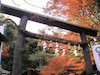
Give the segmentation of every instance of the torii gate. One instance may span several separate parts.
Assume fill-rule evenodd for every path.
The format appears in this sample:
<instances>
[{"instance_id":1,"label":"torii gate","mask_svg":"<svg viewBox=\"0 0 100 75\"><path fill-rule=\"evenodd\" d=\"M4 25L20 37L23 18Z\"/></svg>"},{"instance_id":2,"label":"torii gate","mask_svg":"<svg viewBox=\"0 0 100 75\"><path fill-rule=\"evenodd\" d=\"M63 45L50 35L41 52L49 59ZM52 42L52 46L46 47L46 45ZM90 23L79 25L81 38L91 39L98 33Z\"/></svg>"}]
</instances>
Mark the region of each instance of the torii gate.
<instances>
[{"instance_id":1,"label":"torii gate","mask_svg":"<svg viewBox=\"0 0 100 75\"><path fill-rule=\"evenodd\" d=\"M68 30L75 32L80 33L81 38L82 42L86 42L87 41L86 39L86 35L94 36L98 36L97 35L98 30L91 29L84 27L79 26L74 24L68 23L64 21L59 20L54 18L52 18L42 15L36 13L30 12L23 10L22 10L15 8L2 4L2 11L0 10L1 12L7 14L19 17L21 18L20 24L20 28L21 26L23 30L25 30L27 21L29 20L34 21L52 26L60 27L60 28ZM24 46L25 35L27 37L28 35L28 37L30 36L36 38L37 38L37 37L27 34L24 35L19 29L17 39L14 52L14 60L13 64L12 75L21 75L21 61L22 63L21 58L22 60L21 56L22 58L21 54L23 50ZM83 49L83 51L86 67L86 75L93 75L93 70L91 62L89 49L87 43L86 43L82 45ZM50 40L51 37L48 36L49 40ZM17 56L15 56L15 53L17 53ZM48 40L47 38L46 40ZM71 42L73 42L72 40Z\"/></svg>"}]
</instances>

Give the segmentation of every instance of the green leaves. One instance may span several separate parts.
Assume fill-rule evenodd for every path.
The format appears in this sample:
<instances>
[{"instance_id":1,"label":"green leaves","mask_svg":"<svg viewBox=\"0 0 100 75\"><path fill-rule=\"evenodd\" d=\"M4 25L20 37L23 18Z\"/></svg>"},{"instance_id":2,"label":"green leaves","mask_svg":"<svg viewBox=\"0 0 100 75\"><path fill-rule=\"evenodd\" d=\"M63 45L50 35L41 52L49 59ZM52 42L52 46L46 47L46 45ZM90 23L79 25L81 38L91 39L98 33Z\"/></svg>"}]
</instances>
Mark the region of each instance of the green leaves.
<instances>
[{"instance_id":1,"label":"green leaves","mask_svg":"<svg viewBox=\"0 0 100 75\"><path fill-rule=\"evenodd\" d=\"M100 8L100 0L95 0L95 4Z\"/></svg>"},{"instance_id":2,"label":"green leaves","mask_svg":"<svg viewBox=\"0 0 100 75\"><path fill-rule=\"evenodd\" d=\"M41 59L45 60L47 58L45 57L50 57L51 58L55 56L55 55L44 52L38 52L35 54L33 54L29 56L31 58L28 58L32 61L36 61Z\"/></svg>"},{"instance_id":3,"label":"green leaves","mask_svg":"<svg viewBox=\"0 0 100 75\"><path fill-rule=\"evenodd\" d=\"M15 45L17 34L17 30L15 26L14 26L10 23L6 23L7 25L5 37L7 38L7 42L5 42L9 47L8 54L9 52L9 57L2 57L2 68L10 71L12 70L13 58L13 53Z\"/></svg>"}]
</instances>

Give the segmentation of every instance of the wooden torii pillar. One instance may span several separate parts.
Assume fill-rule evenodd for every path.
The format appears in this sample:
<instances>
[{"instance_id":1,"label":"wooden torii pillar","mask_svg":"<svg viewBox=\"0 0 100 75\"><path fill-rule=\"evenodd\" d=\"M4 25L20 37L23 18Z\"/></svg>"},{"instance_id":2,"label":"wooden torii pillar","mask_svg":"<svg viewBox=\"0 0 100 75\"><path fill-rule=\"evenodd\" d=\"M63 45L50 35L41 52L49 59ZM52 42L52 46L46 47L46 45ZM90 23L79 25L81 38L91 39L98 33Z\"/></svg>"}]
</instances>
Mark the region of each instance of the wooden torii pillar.
<instances>
[{"instance_id":1,"label":"wooden torii pillar","mask_svg":"<svg viewBox=\"0 0 100 75\"><path fill-rule=\"evenodd\" d=\"M18 31L16 45L15 46L14 53L13 62L12 75L21 75L22 73L22 61L23 63L22 58L23 52L24 50L25 38L24 34L20 31ZM26 29L26 25L28 20L28 17L24 15L25 16L22 16L19 26L22 27L23 31L24 30Z\"/></svg>"},{"instance_id":2,"label":"wooden torii pillar","mask_svg":"<svg viewBox=\"0 0 100 75\"><path fill-rule=\"evenodd\" d=\"M27 15L26 19L25 23L27 20L27 16L28 18L30 20L45 24L52 26L50 25L54 26L59 27L63 29L69 30L75 32L80 33L82 41L86 41L86 35L95 36L97 35L97 32L98 30L91 29L83 27L73 24L59 20L58 19L52 18L42 15L31 12L30 12L16 8L15 8L5 5L2 4L2 8L3 6L2 11L3 9L2 13L5 13L11 15L16 16L21 18L23 16L21 15L26 15L26 17ZM83 51L86 67L86 75L93 75L93 70L90 57L89 49L87 44L83 44L85 45L82 45L83 49ZM16 62L18 63L18 59ZM17 74L15 75L19 75L21 74ZM18 70L18 68L15 69ZM19 47L21 46L16 46ZM21 71L16 71L19 72Z\"/></svg>"},{"instance_id":3,"label":"wooden torii pillar","mask_svg":"<svg viewBox=\"0 0 100 75\"><path fill-rule=\"evenodd\" d=\"M86 74L87 75L93 75L93 69L90 56L89 48L87 43L83 45L82 44L84 57L85 62ZM83 31L84 32L80 33L81 39L82 41L86 41L87 40L86 37L86 33Z\"/></svg>"}]
</instances>

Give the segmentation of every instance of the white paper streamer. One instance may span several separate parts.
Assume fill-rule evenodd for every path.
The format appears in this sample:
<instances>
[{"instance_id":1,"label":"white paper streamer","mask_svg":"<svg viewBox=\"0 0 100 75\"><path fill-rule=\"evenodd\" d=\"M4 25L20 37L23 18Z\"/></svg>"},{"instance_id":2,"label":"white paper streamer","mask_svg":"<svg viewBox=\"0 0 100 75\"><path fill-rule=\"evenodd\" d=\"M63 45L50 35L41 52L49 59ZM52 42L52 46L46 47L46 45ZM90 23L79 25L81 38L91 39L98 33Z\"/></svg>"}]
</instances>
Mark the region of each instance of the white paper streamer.
<instances>
[{"instance_id":1,"label":"white paper streamer","mask_svg":"<svg viewBox=\"0 0 100 75\"><path fill-rule=\"evenodd\" d=\"M77 54L76 45L74 45L74 52L75 56L79 55Z\"/></svg>"},{"instance_id":2,"label":"white paper streamer","mask_svg":"<svg viewBox=\"0 0 100 75\"><path fill-rule=\"evenodd\" d=\"M63 49L62 57L63 56L65 55L65 49Z\"/></svg>"},{"instance_id":3,"label":"white paper streamer","mask_svg":"<svg viewBox=\"0 0 100 75\"><path fill-rule=\"evenodd\" d=\"M47 45L45 41L44 40L43 47L43 51L46 51Z\"/></svg>"},{"instance_id":4,"label":"white paper streamer","mask_svg":"<svg viewBox=\"0 0 100 75\"><path fill-rule=\"evenodd\" d=\"M59 55L59 47L58 43L56 43L55 54L58 55Z\"/></svg>"}]
</instances>

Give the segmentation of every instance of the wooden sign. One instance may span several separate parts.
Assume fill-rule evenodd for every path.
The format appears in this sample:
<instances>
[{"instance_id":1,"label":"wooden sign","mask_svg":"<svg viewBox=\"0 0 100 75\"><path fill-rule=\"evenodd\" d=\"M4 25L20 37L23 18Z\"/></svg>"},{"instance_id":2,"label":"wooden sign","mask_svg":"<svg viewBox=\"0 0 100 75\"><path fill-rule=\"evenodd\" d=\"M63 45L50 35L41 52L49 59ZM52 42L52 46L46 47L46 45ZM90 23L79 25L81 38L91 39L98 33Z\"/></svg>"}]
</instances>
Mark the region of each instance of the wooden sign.
<instances>
[{"instance_id":1,"label":"wooden sign","mask_svg":"<svg viewBox=\"0 0 100 75\"><path fill-rule=\"evenodd\" d=\"M96 66L98 71L100 72L100 44L95 44L97 45L92 45L92 50L94 57Z\"/></svg>"}]
</instances>

